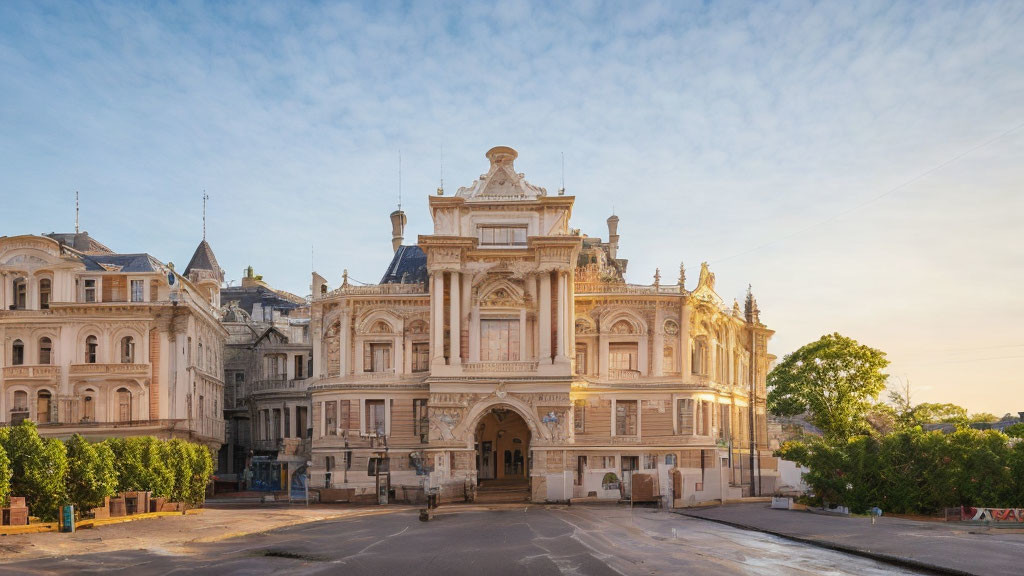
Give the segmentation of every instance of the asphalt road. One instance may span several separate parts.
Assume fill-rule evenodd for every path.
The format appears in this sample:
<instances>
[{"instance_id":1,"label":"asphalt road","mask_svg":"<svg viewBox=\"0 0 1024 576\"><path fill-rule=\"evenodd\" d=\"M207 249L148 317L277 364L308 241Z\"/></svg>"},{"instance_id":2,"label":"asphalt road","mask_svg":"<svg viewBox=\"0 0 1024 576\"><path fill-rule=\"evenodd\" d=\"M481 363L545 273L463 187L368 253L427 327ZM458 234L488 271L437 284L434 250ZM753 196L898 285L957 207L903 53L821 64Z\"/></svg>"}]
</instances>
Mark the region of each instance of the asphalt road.
<instances>
[{"instance_id":1,"label":"asphalt road","mask_svg":"<svg viewBox=\"0 0 1024 576\"><path fill-rule=\"evenodd\" d=\"M302 574L429 574L486 576L504 574L570 574L593 575L618 574L811 574L850 575L914 574L885 564L680 515L647 509L630 510L621 506L579 507L530 507L495 510L449 507L427 524L419 521L415 513L407 510L381 515L320 521L209 544L194 544L187 554L171 555L158 549L139 550L36 559L0 565L0 574L64 574L119 573L138 576L154 574L272 574L279 575Z\"/></svg>"}]
</instances>

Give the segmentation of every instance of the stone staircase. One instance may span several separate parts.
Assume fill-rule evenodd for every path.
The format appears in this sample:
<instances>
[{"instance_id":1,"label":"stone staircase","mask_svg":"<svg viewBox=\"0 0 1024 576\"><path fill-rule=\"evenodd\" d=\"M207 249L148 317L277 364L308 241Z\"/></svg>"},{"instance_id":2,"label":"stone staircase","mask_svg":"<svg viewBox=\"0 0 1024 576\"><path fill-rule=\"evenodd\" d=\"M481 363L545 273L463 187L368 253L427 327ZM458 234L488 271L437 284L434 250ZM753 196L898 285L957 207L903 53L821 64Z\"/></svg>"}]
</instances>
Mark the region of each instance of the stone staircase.
<instances>
[{"instance_id":1,"label":"stone staircase","mask_svg":"<svg viewBox=\"0 0 1024 576\"><path fill-rule=\"evenodd\" d=\"M475 502L481 504L512 503L525 503L530 501L530 494L529 483L525 480L485 480L480 482Z\"/></svg>"}]
</instances>

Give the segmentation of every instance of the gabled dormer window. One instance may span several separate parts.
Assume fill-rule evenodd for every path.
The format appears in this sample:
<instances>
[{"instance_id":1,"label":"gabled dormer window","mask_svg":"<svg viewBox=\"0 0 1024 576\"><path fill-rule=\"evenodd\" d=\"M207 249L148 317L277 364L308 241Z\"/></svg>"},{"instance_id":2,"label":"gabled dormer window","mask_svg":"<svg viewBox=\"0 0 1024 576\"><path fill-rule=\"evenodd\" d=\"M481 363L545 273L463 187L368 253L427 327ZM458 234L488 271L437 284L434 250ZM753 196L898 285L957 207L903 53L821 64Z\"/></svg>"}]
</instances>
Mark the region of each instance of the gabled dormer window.
<instances>
[{"instance_id":1,"label":"gabled dormer window","mask_svg":"<svg viewBox=\"0 0 1024 576\"><path fill-rule=\"evenodd\" d=\"M484 225L479 227L479 233L480 245L494 247L498 246L509 247L526 247L527 227L524 225Z\"/></svg>"}]
</instances>

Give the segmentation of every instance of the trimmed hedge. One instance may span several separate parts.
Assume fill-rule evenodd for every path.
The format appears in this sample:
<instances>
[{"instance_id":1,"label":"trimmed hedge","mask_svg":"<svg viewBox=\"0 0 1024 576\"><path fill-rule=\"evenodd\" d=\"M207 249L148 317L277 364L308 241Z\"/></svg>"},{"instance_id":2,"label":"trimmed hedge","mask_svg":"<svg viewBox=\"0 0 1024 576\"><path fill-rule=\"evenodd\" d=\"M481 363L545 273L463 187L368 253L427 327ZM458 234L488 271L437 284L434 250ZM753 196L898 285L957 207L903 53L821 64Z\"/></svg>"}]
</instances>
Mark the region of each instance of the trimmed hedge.
<instances>
[{"instance_id":1,"label":"trimmed hedge","mask_svg":"<svg viewBox=\"0 0 1024 576\"><path fill-rule=\"evenodd\" d=\"M72 503L79 514L103 504L104 498L125 491L150 491L156 496L193 505L201 504L205 497L205 489L213 472L212 454L205 446L181 440L162 441L152 437L112 438L99 443L91 443L76 434L65 443L40 437L34 422L24 421L19 425L0 429L0 501L6 506L9 495L24 496L32 514L46 521L56 520L61 506Z\"/></svg>"}]
</instances>

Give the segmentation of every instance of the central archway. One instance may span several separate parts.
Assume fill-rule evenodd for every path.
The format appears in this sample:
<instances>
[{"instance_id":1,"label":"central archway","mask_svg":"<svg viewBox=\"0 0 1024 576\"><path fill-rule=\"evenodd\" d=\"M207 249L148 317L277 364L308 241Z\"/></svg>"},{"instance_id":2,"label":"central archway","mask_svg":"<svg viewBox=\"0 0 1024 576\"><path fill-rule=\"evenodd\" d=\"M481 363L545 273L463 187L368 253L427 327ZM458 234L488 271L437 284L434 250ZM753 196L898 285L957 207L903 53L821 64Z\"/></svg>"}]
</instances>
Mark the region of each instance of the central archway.
<instances>
[{"instance_id":1,"label":"central archway","mask_svg":"<svg viewBox=\"0 0 1024 576\"><path fill-rule=\"evenodd\" d=\"M484 485L488 483L515 484L528 485L529 479L531 430L524 418L515 410L500 406L495 406L489 410L478 420L474 433L478 484Z\"/></svg>"}]
</instances>

